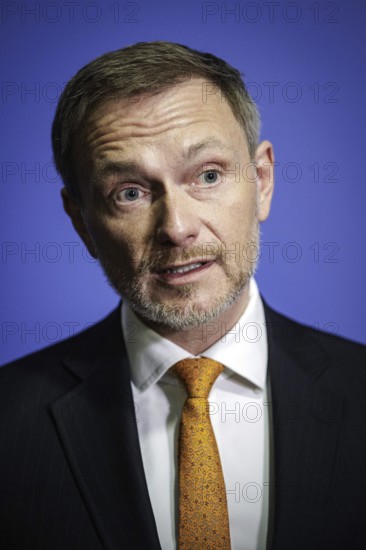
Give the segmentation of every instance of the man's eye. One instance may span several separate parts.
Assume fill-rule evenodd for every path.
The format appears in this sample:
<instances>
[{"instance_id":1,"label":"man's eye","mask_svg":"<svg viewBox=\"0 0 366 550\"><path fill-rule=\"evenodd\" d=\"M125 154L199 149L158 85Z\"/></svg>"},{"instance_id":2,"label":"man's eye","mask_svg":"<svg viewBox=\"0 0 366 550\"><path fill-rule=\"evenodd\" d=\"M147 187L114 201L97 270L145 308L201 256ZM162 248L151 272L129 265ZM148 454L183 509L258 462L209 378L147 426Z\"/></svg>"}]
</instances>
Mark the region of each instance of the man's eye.
<instances>
[{"instance_id":1,"label":"man's eye","mask_svg":"<svg viewBox=\"0 0 366 550\"><path fill-rule=\"evenodd\" d=\"M126 188L118 192L116 196L116 201L119 202L131 202L135 201L139 198L141 197L141 190L135 187L129 187L131 188Z\"/></svg>"},{"instance_id":2,"label":"man's eye","mask_svg":"<svg viewBox=\"0 0 366 550\"><path fill-rule=\"evenodd\" d=\"M217 170L208 170L204 172L200 175L201 182L211 184L218 182L217 181L219 177L219 174Z\"/></svg>"}]
</instances>

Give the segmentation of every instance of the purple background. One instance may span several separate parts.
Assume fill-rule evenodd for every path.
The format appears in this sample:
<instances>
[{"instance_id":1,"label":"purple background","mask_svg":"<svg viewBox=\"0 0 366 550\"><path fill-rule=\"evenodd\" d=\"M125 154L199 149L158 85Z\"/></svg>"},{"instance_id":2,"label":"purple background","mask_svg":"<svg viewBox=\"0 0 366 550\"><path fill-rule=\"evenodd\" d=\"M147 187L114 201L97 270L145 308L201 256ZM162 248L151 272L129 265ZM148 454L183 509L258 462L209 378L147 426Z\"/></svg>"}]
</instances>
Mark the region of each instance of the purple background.
<instances>
[{"instance_id":1,"label":"purple background","mask_svg":"<svg viewBox=\"0 0 366 550\"><path fill-rule=\"evenodd\" d=\"M50 130L56 103L64 84L79 68L98 55L136 42L162 39L179 42L223 57L243 73L260 108L263 122L262 137L273 141L276 155L276 190L271 217L262 227L262 257L257 277L263 295L272 306L296 319L366 343L364 304L365 261L364 256L365 220L364 144L365 112L365 34L366 6L364 2L245 2L200 2L196 0L143 1L135 2L78 2L72 7L62 2L6 2L2 8L2 49L1 84L2 88L1 203L1 347L0 364L52 343L98 320L117 304L118 298L108 286L100 269L86 254L62 208L59 192L61 185L52 165Z\"/></svg>"}]
</instances>

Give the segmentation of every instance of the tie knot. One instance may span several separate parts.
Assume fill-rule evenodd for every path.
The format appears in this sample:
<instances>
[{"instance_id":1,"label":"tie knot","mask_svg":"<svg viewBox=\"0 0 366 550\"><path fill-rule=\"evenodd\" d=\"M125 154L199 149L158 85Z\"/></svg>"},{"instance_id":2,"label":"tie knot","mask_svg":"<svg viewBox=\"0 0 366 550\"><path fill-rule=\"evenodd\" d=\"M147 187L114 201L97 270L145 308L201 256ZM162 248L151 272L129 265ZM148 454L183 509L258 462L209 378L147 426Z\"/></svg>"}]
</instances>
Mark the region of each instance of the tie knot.
<instances>
[{"instance_id":1,"label":"tie knot","mask_svg":"<svg viewBox=\"0 0 366 550\"><path fill-rule=\"evenodd\" d=\"M181 378L187 388L188 397L208 398L211 389L218 376L224 369L223 365L211 359L203 357L204 358L190 359L186 359L178 362L170 369Z\"/></svg>"}]
</instances>

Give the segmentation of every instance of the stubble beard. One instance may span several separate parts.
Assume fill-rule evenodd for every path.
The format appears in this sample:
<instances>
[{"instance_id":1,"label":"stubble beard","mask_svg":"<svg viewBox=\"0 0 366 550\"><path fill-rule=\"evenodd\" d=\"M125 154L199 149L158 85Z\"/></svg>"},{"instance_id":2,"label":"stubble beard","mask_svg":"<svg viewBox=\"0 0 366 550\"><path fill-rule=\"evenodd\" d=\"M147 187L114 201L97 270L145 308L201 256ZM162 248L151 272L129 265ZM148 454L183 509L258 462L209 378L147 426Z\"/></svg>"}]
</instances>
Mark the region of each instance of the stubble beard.
<instances>
[{"instance_id":1,"label":"stubble beard","mask_svg":"<svg viewBox=\"0 0 366 550\"><path fill-rule=\"evenodd\" d=\"M177 331L193 329L214 320L231 307L239 298L248 284L251 277L255 274L258 262L260 235L258 222L255 218L250 231L247 249L253 249L253 258L249 258L245 253L239 262L225 262L225 255L230 256L230 252L221 251L215 259L222 268L226 276L226 289L221 293L216 293L210 302L202 304L199 300L199 291L196 287L196 283L191 283L174 287L167 285L166 290L166 295L172 295L163 302L151 299L145 275L160 265L165 265L171 262L183 262L199 257L199 247L193 247L182 254L177 259L176 254L163 252L154 256L154 259L143 260L137 267L133 276L128 276L118 262L105 255L102 250L97 248L98 258L108 282L112 287L131 307L142 319L169 330Z\"/></svg>"}]
</instances>

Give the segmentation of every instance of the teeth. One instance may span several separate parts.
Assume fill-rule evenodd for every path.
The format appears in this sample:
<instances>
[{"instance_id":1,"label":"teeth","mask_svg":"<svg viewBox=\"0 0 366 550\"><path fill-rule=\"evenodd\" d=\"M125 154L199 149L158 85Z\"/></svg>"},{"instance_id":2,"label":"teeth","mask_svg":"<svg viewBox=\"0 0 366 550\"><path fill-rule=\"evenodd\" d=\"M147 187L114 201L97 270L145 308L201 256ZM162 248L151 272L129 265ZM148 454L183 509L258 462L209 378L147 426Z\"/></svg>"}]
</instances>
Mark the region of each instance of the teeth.
<instances>
[{"instance_id":1,"label":"teeth","mask_svg":"<svg viewBox=\"0 0 366 550\"><path fill-rule=\"evenodd\" d=\"M199 267L204 264L202 263L201 263L190 264L192 265L183 266L178 268L174 268L166 270L166 273L182 273L190 271Z\"/></svg>"}]
</instances>

